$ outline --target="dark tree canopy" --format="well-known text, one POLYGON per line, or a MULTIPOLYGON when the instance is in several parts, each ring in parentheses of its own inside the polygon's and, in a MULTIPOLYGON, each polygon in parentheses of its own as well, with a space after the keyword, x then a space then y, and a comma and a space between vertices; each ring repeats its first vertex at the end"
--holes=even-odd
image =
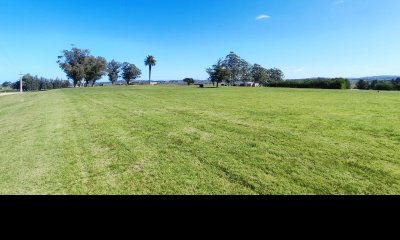
POLYGON ((224 65, 222 60, 219 60, 217 64, 213 65, 213 67, 208 69, 207 68, 207 72, 210 76, 209 78, 213 83, 213 84, 217 83, 217 87, 219 87, 219 83, 223 82, 224 81, 229 81, 231 77, 231 73, 229 69, 228 69, 226 65, 224 65))
POLYGON ((270 68, 272 69, 268 69, 268 74, 270 79, 274 81, 283 81, 283 80, 285 77, 283 73, 280 69, 274 68, 270 68))
POLYGON ((298 80, 276 81, 271 81, 268 85, 269 87, 290 88, 305 88, 326 89, 341 89, 343 90, 350 89, 351 85, 349 80, 348 79, 340 78, 324 79, 326 78, 320 78, 318 79, 310 79, 298 80))
POLYGON ((188 84, 189 85, 191 85, 195 83, 194 79, 192 78, 186 78, 182 81, 188 84))
POLYGON ((252 65, 243 59, 233 52, 230 52, 230 54, 226 56, 224 60, 220 60, 217 64, 212 67, 207 69, 207 72, 210 76, 210 82, 211 80, 214 86, 217 81, 215 77, 216 71, 216 67, 223 71, 225 75, 226 71, 224 70, 228 70, 229 76, 228 78, 224 77, 224 81, 229 85, 237 85, 236 81, 239 81, 243 83, 250 81, 258 83, 265 86, 269 84, 273 81, 282 81, 285 77, 283 73, 280 69, 275 68, 267 69, 258 64, 252 65))
POLYGON ((393 84, 395 89, 400 91, 400 78, 396 78, 398 79, 394 79, 392 82, 392 84, 393 84))
POLYGON ((222 64, 228 69, 229 69, 231 75, 230 76, 229 80, 227 80, 228 83, 238 81, 244 82, 250 80, 251 74, 251 68, 250 64, 235 53, 234 52, 230 52, 230 54, 226 56, 225 60, 222 61, 222 64))
POLYGON ((106 59, 102 57, 97 57, 89 56, 85 58, 84 65, 84 72, 85 70, 84 78, 87 86, 91 83, 93 87, 97 80, 101 79, 106 73, 107 63, 106 59))
POLYGON ((76 87, 85 77, 85 66, 84 68, 85 59, 90 55, 90 51, 85 49, 73 48, 71 49, 73 50, 65 50, 63 51, 63 55, 58 57, 59 60, 57 62, 62 70, 65 72, 68 78, 73 80, 74 87, 76 87))
POLYGON ((385 90, 390 91, 395 90, 395 86, 389 81, 380 81, 375 85, 374 90, 380 90, 384 91, 385 90))
POLYGON ((0 85, 4 88, 7 88, 12 86, 12 82, 5 81, 7 82, 2 83, 2 85, 0 85))
POLYGON ((118 80, 122 65, 122 64, 114 60, 112 60, 112 61, 108 63, 107 68, 108 76, 110 81, 110 83, 111 81, 114 86, 115 84, 118 80))
MULTIPOLYGON (((29 74, 27 74, 22 77, 23 89, 23 91, 39 91, 56 89, 67 88, 70 86, 70 82, 66 80, 54 79, 48 79, 43 77, 33 76, 29 74)), ((20 81, 18 81, 11 85, 12 88, 17 90, 20 89, 20 81)))
POLYGON ((368 81, 363 80, 359 80, 356 84, 356 88, 362 90, 366 90, 370 89, 370 85, 368 81))
POLYGON ((254 82, 261 84, 265 86, 270 82, 270 78, 267 69, 258 64, 256 64, 252 67, 251 71, 251 75, 254 82))
POLYGON ((131 81, 140 77, 141 75, 141 70, 137 68, 134 64, 131 64, 127 62, 124 62, 122 65, 122 76, 125 81, 126 81, 127 85, 130 85, 131 81))

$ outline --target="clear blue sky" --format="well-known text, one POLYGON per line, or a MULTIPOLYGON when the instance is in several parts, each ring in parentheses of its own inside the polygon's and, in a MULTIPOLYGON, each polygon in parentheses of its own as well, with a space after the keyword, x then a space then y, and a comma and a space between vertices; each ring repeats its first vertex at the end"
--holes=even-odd
POLYGON ((232 50, 251 63, 258 63, 266 67, 277 67, 282 69, 288 78, 319 77, 359 77, 371 75, 396 74, 400 75, 400 0, 154 0, 150 1, 136 0, 0 0, 0 82, 17 79, 20 72, 49 77, 66 77, 56 63, 57 57, 63 49, 69 49, 73 43, 78 47, 91 49, 93 55, 105 56, 108 60, 130 61, 143 70, 142 79, 147 78, 147 70, 142 63, 146 55, 151 54, 157 58, 159 64, 154 70, 153 76, 155 80, 181 79, 185 77, 206 79, 205 69, 232 50))

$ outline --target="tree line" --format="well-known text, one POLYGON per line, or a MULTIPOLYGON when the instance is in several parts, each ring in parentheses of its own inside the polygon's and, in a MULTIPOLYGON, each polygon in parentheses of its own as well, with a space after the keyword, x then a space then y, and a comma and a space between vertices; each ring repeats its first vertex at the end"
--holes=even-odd
MULTIPOLYGON (((109 62, 103 57, 95 57, 90 54, 90 50, 86 49, 73 48, 70 50, 64 50, 62 56, 59 56, 57 62, 62 70, 66 73, 67 77, 73 81, 73 87, 82 86, 86 87, 90 86, 94 86, 96 82, 106 75, 108 76, 110 82, 115 85, 119 78, 122 78, 129 86, 132 81, 140 77, 143 72, 136 65, 128 62, 121 63, 113 59, 109 62)), ((150 55, 145 58, 144 64, 149 67, 149 85, 151 82, 151 75, 152 69, 156 64, 156 59, 150 55)))
MULTIPOLYGON (((68 80, 52 79, 45 78, 43 77, 33 76, 29 74, 27 74, 22 77, 22 87, 23 91, 40 91, 51 90, 56 89, 67 88, 70 86, 70 82, 68 80)), ((11 87, 12 89, 19 90, 20 88, 20 81, 17 81, 13 83, 9 82, 5 82, 4 85, 7 85, 7 87, 11 87)))
POLYGON ((219 59, 218 62, 211 67, 206 69, 206 71, 209 75, 209 79, 215 87, 215 83, 219 88, 219 84, 225 82, 229 86, 234 86, 241 83, 251 82, 258 83, 264 86, 268 86, 272 82, 276 82, 283 81, 284 77, 284 73, 280 69, 274 68, 269 69, 265 68, 258 64, 252 65, 232 51, 223 59, 219 59))
POLYGON ((8 81, 4 82, 3 82, 1 86, 4 88, 9 88, 13 86, 13 83, 8 81))
POLYGON ((400 78, 399 78, 388 81, 377 81, 379 80, 370 81, 364 80, 362 79, 357 82, 355 87, 356 89, 365 90, 379 90, 396 91, 400 91, 400 78))
POLYGON ((340 78, 326 79, 328 78, 320 78, 316 79, 295 80, 285 81, 274 81, 269 84, 269 87, 288 88, 305 88, 326 89, 343 89, 343 90, 352 88, 351 87, 351 83, 348 79, 340 78))

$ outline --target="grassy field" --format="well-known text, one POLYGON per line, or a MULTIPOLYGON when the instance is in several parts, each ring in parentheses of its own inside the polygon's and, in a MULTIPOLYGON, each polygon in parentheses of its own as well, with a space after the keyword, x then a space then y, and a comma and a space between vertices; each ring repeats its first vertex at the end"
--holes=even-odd
POLYGON ((400 194, 400 92, 385 92, 248 88, 208 88, 155 86, 151 87, 103 87, 83 89, 69 89, 19 95, 0 97, 0 194, 400 194))

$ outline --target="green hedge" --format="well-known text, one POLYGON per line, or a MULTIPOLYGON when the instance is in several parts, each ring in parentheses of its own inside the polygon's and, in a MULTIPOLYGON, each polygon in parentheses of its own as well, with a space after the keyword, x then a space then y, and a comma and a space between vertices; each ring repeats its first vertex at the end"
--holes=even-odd
MULTIPOLYGON (((57 89, 64 88, 68 88, 70 85, 69 81, 65 80, 53 79, 49 79, 41 77, 33 76, 32 76, 28 74, 24 76, 23 77, 23 91, 39 91, 57 89)), ((13 89, 19 90, 20 88, 20 81, 16 81, 12 86, 13 89)))
POLYGON ((343 90, 352 88, 349 80, 341 78, 336 78, 334 79, 312 79, 302 80, 280 81, 275 81, 270 83, 268 87, 287 88, 305 88, 326 89, 343 89, 343 90))

